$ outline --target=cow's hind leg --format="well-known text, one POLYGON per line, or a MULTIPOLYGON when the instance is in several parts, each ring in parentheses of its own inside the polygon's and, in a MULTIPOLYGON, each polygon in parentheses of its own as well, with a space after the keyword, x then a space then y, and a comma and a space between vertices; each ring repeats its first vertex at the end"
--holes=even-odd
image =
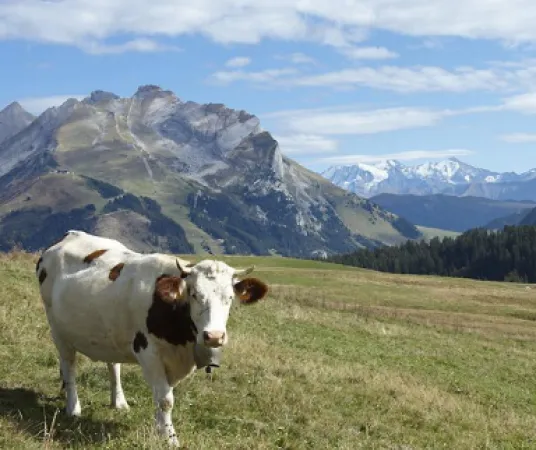
POLYGON ((123 409, 128 410, 129 406, 125 398, 123 389, 122 387, 120 373, 121 375, 121 365, 118 363, 107 363, 110 378, 111 396, 111 407, 118 409, 123 409))
POLYGON ((59 354, 60 370, 60 375, 62 379, 62 389, 65 390, 66 400, 66 412, 68 416, 81 416, 81 407, 78 396, 76 382, 76 351, 63 340, 54 332, 54 328, 51 326, 51 336, 59 354))
POLYGON ((174 403, 173 389, 168 382, 163 362, 159 357, 153 346, 150 344, 144 348, 138 348, 134 350, 137 359, 142 369, 144 377, 152 390, 154 403, 156 408, 155 420, 158 433, 166 437, 170 445, 175 446, 179 446, 179 441, 172 422, 172 411, 174 403))
POLYGON ((63 380, 63 384, 66 395, 66 413, 70 416, 81 416, 81 407, 78 396, 76 382, 76 352, 72 351, 67 354, 64 352, 60 352, 60 363, 61 373, 63 380))

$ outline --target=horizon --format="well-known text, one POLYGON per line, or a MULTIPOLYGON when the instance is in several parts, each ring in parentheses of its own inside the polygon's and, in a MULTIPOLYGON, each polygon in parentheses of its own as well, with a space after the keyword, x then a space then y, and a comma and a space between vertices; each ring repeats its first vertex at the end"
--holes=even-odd
POLYGON ((172 0, 130 3, 124 0, 99 1, 92 4, 77 0, 48 2, 29 0, 0 2, 0 56, 4 65, 4 85, 10 87, 0 92, 0 105, 18 101, 30 112, 37 113, 70 97, 78 98, 98 89, 129 98, 139 85, 154 84, 172 91, 182 99, 203 103, 222 103, 231 108, 244 110, 259 117, 264 128, 277 139, 284 154, 317 173, 333 165, 363 161, 396 159, 410 165, 457 156, 468 164, 497 172, 521 172, 536 165, 536 130, 534 122, 536 108, 536 2, 519 0, 515 9, 505 0, 497 0, 491 9, 485 0, 468 0, 463 9, 454 11, 446 0, 431 0, 424 12, 420 0, 396 2, 334 0, 328 7, 321 1, 254 2, 248 5, 236 0, 207 0, 201 5, 172 0))

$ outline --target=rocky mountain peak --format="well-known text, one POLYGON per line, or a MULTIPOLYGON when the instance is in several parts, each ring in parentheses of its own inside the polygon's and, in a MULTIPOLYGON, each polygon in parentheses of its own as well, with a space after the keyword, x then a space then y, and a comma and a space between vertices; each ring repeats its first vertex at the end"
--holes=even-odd
POLYGON ((114 93, 101 90, 95 90, 86 98, 84 100, 85 103, 92 104, 96 104, 102 102, 107 102, 120 99, 120 97, 114 93))
MULTIPOLYGON (((17 135, 17 139, 0 145, 0 191, 10 202, 9 211, 32 211, 41 218, 45 209, 63 227, 65 217, 85 217, 87 228, 101 230, 107 227, 127 230, 142 247, 152 246, 177 251, 191 251, 190 242, 200 249, 221 252, 296 255, 306 256, 318 252, 335 253, 383 243, 397 243, 420 235, 416 228, 387 212, 337 188, 283 155, 277 142, 269 132, 261 128, 259 118, 243 110, 232 109, 221 103, 200 104, 192 101, 181 102, 172 92, 155 85, 139 86, 132 97, 122 98, 110 92, 95 90, 82 103, 72 98, 61 105, 47 110, 17 135), (44 201, 34 205, 32 198, 39 199, 43 190, 51 191, 44 201), (105 204, 102 213, 96 204, 105 204)), ((16 214, 4 220, 0 214, 0 243, 3 230, 16 219, 16 214)), ((16 232, 12 239, 21 239, 16 232)))
POLYGON ((15 135, 30 124, 36 117, 28 112, 17 102, 13 102, 0 111, 0 144, 4 141, 15 135))

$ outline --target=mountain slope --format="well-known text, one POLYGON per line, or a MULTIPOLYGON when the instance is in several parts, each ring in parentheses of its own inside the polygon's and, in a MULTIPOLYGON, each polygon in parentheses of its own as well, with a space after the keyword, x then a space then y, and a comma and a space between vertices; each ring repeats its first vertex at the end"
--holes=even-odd
POLYGON ((500 200, 536 200, 536 169, 520 174, 510 172, 500 173, 474 167, 455 158, 435 163, 427 163, 414 166, 407 166, 397 161, 390 160, 374 164, 366 164, 362 163, 350 166, 334 166, 322 173, 324 177, 341 187, 364 197, 369 197, 385 193, 423 195, 444 194, 456 196, 477 196, 500 200))
POLYGON ((14 136, 29 125, 35 118, 33 115, 24 110, 20 104, 15 101, 0 111, 0 144, 5 141, 14 136))
POLYGON ((82 101, 71 99, 59 107, 47 110, 14 138, 0 145, 0 234, 13 212, 30 211, 31 218, 83 209, 88 229, 106 234, 115 233, 113 227, 129 234, 123 237, 138 248, 163 248, 180 251, 270 254, 301 256, 349 251, 365 246, 397 243, 422 236, 412 224, 353 194, 348 193, 282 155, 277 142, 260 125, 258 118, 243 111, 232 110, 220 104, 200 104, 182 101, 171 92, 151 85, 140 87, 131 98, 120 98, 112 93, 96 91, 82 101), (129 220, 134 220, 137 226, 129 227, 129 220))
POLYGON ((536 208, 535 208, 531 210, 522 218, 522 219, 519 223, 519 225, 523 226, 524 225, 536 225, 536 208))
POLYGON ((438 228, 460 232, 473 228, 485 226, 491 221, 508 215, 526 212, 536 206, 535 202, 497 201, 479 197, 458 197, 438 194, 422 196, 410 195, 381 194, 371 198, 371 201, 417 225, 434 228, 438 228))

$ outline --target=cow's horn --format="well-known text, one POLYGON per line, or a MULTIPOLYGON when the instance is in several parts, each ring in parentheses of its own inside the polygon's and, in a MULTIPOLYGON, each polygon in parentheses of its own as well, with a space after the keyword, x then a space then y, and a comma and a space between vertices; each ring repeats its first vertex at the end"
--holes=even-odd
POLYGON ((191 271, 192 264, 187 264, 183 267, 179 261, 179 259, 176 259, 176 263, 177 267, 182 274, 188 275, 191 271))
POLYGON ((250 273, 255 269, 255 265, 253 265, 245 269, 236 269, 234 275, 237 276, 244 276, 250 273))

